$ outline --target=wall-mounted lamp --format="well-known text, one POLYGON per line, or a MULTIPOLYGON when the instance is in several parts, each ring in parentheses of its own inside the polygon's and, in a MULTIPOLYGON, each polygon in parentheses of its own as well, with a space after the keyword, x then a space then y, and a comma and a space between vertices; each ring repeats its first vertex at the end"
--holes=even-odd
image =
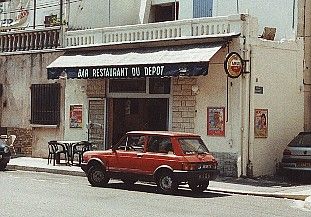
POLYGON ((191 89, 192 91, 195 95, 199 93, 199 89, 198 85, 192 85, 191 89))

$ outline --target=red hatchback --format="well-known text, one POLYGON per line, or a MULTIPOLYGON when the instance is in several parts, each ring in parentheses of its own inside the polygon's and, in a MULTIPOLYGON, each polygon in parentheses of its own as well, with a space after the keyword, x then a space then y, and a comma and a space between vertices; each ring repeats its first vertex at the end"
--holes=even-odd
POLYGON ((146 181, 152 181, 156 183, 160 191, 166 193, 170 193, 176 190, 181 183, 187 183, 192 190, 196 192, 202 192, 208 187, 209 181, 215 178, 218 172, 217 167, 217 161, 209 152, 199 135, 179 132, 137 131, 133 131, 127 133, 112 149, 104 151, 89 151, 84 153, 81 167, 86 174, 91 185, 94 186, 104 186, 108 183, 110 178, 121 179, 125 184, 130 185, 134 184, 137 180, 146 181))

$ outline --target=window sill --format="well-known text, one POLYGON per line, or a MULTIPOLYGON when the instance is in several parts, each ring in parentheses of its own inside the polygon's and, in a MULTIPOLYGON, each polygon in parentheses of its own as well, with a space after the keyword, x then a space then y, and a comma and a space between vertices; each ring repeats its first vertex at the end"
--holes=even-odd
POLYGON ((36 128, 57 128, 60 126, 56 125, 46 125, 34 124, 30 124, 31 127, 36 128))

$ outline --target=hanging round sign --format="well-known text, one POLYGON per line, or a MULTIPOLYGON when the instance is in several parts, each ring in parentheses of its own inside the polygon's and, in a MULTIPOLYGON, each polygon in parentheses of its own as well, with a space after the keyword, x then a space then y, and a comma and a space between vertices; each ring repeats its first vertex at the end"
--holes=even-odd
POLYGON ((234 52, 232 52, 227 55, 224 63, 224 67, 225 71, 230 78, 237 78, 242 74, 243 70, 243 61, 241 57, 238 53, 234 52))

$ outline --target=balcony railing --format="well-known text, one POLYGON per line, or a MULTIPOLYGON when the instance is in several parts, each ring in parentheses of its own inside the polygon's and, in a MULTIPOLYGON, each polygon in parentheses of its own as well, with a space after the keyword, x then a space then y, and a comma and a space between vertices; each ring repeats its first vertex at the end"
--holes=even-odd
POLYGON ((99 44, 105 44, 151 40, 168 39, 208 35, 212 35, 232 33, 241 33, 241 26, 242 22, 239 15, 232 15, 234 16, 201 18, 185 20, 171 21, 159 23, 154 23, 133 25, 113 27, 97 28, 93 29, 69 31, 65 33, 64 47, 68 47, 83 46, 99 44))
POLYGON ((240 34, 242 22, 239 15, 231 15, 233 16, 219 17, 200 18, 185 20, 181 20, 156 23, 143 24, 111 27, 99 28, 83 30, 68 31, 64 33, 64 40, 62 40, 60 27, 56 27, 45 29, 23 30, 8 32, 4 32, 0 33, 0 52, 12 52, 51 49, 59 47, 67 47, 86 46, 100 44, 110 44, 154 40, 182 38, 210 35, 218 35, 232 33, 240 34), (62 41, 62 45, 59 43, 62 41))
POLYGON ((23 30, 12 32, 8 32, 0 33, 0 52, 7 52, 24 51, 37 50, 50 49, 55 48, 60 46, 60 29, 58 26, 57 28, 53 28, 37 30, 36 29, 32 30, 23 30))

